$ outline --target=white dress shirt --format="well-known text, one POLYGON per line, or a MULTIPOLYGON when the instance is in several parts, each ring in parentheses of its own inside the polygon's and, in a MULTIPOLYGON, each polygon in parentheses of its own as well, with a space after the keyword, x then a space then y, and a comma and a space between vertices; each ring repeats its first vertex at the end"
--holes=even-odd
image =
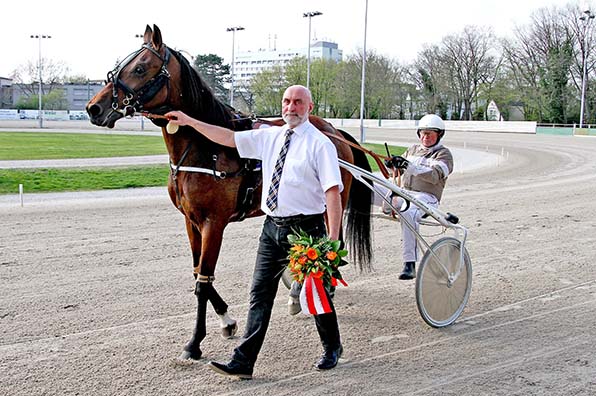
POLYGON ((267 128, 238 132, 234 135, 236 146, 241 157, 258 159, 262 161, 263 183, 261 202, 261 209, 268 215, 279 217, 284 217, 302 214, 308 215, 324 213, 326 209, 325 192, 330 188, 336 186, 343 190, 336 148, 330 140, 318 130, 307 120, 294 129, 281 177, 278 195, 278 207, 272 212, 265 203, 269 190, 274 168, 285 139, 285 133, 289 126, 267 128))

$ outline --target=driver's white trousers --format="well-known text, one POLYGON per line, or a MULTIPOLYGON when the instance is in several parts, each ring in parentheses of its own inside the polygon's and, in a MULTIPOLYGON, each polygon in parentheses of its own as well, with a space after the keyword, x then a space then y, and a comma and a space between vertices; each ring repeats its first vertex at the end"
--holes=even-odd
MULTIPOLYGON (((409 222, 418 233, 419 229, 419 222, 425 213, 414 204, 410 204, 410 207, 405 212, 400 212, 403 217, 401 220, 402 236, 402 246, 403 262, 418 262, 418 242, 415 235, 405 223, 403 220, 409 222)), ((429 193, 408 191, 410 195, 432 207, 438 208, 439 203, 435 196, 429 193)), ((403 203, 403 199, 399 197, 394 197, 392 202, 396 208, 401 208, 403 203)))

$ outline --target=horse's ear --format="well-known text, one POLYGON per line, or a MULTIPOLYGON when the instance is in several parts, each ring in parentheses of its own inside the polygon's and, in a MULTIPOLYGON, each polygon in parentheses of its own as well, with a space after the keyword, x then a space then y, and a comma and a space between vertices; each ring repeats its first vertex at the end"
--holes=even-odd
POLYGON ((161 32, 157 25, 153 25, 153 31, 152 44, 154 49, 158 50, 160 49, 163 43, 162 41, 162 37, 161 32))
POLYGON ((150 26, 148 25, 146 25, 146 27, 143 40, 145 44, 150 42, 153 34, 153 32, 150 26))

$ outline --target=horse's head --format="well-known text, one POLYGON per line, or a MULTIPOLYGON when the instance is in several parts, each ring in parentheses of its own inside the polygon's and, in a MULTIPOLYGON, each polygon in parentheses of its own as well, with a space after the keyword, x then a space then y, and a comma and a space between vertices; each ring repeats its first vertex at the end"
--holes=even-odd
POLYGON ((155 24, 153 29, 147 24, 144 36, 144 42, 141 48, 128 56, 107 74, 107 85, 88 102, 86 109, 92 123, 99 126, 113 128, 116 121, 121 118, 131 116, 138 112, 145 111, 156 113, 164 113, 173 108, 180 107, 176 102, 180 96, 178 83, 179 79, 171 77, 180 73, 180 65, 176 56, 172 56, 173 52, 163 44, 160 29, 155 24))

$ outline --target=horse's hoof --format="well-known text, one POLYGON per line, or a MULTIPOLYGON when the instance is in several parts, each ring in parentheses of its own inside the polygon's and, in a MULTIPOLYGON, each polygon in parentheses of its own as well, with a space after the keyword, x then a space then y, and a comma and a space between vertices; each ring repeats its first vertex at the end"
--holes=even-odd
POLYGON ((192 352, 185 350, 184 349, 177 359, 181 360, 198 360, 202 357, 202 352, 199 348, 199 350, 192 352))
POLYGON ((221 328, 222 336, 222 337, 226 339, 230 339, 233 338, 237 331, 237 324, 235 320, 233 323, 221 328))

